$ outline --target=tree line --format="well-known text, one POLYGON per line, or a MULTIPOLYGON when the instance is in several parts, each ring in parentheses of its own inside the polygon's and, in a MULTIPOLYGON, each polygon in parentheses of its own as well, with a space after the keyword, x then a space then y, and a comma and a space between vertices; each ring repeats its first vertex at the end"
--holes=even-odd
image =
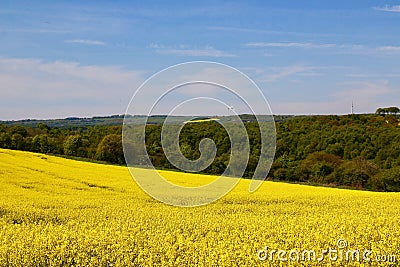
POLYGON ((387 114, 391 114, 395 115, 399 113, 400 111, 400 109, 397 107, 390 107, 386 108, 379 108, 376 110, 376 114, 383 115, 387 114))
MULTIPOLYGON (((268 178, 274 180, 343 186, 380 191, 400 191, 400 124, 395 115, 386 113, 379 115, 313 116, 295 117, 276 123, 277 140, 275 157, 268 178)), ((83 158, 117 164, 125 164, 122 143, 122 126, 112 126, 100 125, 67 129, 48 126, 39 122, 35 127, 16 125, 12 126, 0 125, 0 147, 4 148, 83 158)), ((215 121, 186 124, 182 129, 179 138, 180 149, 183 155, 189 159, 194 160, 200 157, 199 144, 205 138, 210 138, 215 142, 217 149, 216 156, 212 164, 202 172, 209 174, 222 174, 229 164, 231 149, 231 142, 225 129, 215 121)), ((176 169, 165 157, 161 143, 161 135, 162 125, 147 125, 146 130, 146 147, 153 165, 158 168, 176 169)), ((257 165, 261 149, 261 138, 257 122, 247 122, 245 125, 250 144, 250 154, 244 177, 252 177, 257 165)))

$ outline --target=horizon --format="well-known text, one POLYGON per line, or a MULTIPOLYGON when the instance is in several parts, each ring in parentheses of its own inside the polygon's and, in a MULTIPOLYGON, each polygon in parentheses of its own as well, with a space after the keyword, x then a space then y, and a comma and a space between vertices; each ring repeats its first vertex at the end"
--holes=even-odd
MULTIPOLYGON (((26 118, 11 120, 4 120, 0 119, 0 122, 8 122, 31 121, 42 121, 63 120, 84 119, 109 118, 118 117, 123 119, 126 115, 133 117, 166 117, 169 115, 163 114, 157 114, 149 115, 138 114, 134 115, 130 114, 114 114, 110 115, 97 115, 89 117, 79 117, 73 116, 69 117, 49 118, 26 118)), ((272 116, 290 116, 296 117, 309 116, 338 116, 361 115, 375 115, 375 112, 368 113, 363 113, 331 114, 272 114, 272 116)), ((236 115, 172 115, 171 117, 199 117, 197 118, 206 117, 212 118, 219 117, 231 117, 236 115)), ((256 114, 256 116, 271 116, 270 114, 256 114)), ((244 113, 242 114, 237 114, 238 116, 249 115, 254 116, 254 114, 248 114, 244 113)))

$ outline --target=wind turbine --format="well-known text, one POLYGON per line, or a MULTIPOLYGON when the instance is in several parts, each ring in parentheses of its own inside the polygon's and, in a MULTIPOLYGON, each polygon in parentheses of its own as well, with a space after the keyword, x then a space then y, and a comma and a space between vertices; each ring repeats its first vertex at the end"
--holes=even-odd
POLYGON ((351 107, 351 114, 354 115, 354 104, 352 100, 351 107))
POLYGON ((235 114, 234 110, 234 106, 232 104, 228 106, 228 115, 229 115, 231 111, 233 115, 234 114, 235 114))

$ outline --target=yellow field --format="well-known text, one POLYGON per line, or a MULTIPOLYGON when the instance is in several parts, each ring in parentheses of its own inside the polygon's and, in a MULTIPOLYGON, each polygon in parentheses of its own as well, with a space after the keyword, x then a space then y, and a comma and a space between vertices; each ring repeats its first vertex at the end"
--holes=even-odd
POLYGON ((183 122, 184 124, 191 123, 199 123, 204 122, 217 121, 221 119, 215 118, 208 118, 210 119, 205 119, 191 120, 183 122))
MULTIPOLYGON (((172 207, 156 201, 141 191, 130 176, 127 168, 74 161, 45 155, 6 150, 0 150, 0 266, 201 266, 289 266, 309 265, 358 266, 396 265, 391 254, 400 257, 400 194, 357 191, 269 182, 265 182, 258 191, 252 194, 247 192, 249 181, 244 180, 230 193, 213 204, 192 208, 172 207), (322 262, 300 258, 303 250, 316 250, 318 259, 323 250, 338 249, 337 242, 340 238, 347 241, 348 246, 341 250, 343 260, 330 261, 327 254, 322 262), (348 250, 371 251, 370 260, 387 258, 385 262, 346 261, 344 256, 348 250), (280 258, 287 258, 287 262, 279 261, 277 253, 272 253, 272 262, 269 258, 272 250, 283 250, 288 252, 280 258), (267 258, 262 261, 265 254, 259 252, 267 246, 267 258), (296 250, 300 253, 297 261, 296 250)), ((169 172, 161 172, 172 180, 179 182, 216 178, 169 172)))

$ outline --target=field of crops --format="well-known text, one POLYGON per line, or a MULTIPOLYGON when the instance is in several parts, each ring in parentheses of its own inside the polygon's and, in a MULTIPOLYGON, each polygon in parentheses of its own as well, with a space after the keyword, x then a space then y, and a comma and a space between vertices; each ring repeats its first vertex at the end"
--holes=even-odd
MULTIPOLYGON (((251 194, 247 192, 249 181, 242 180, 236 188, 226 196, 209 205, 192 208, 168 206, 153 199, 140 190, 131 177, 127 168, 75 161, 39 154, 6 150, 0 150, 0 266, 245 266, 304 265, 360 266, 395 265, 395 256, 400 257, 400 194, 357 191, 270 182, 265 182, 257 192, 251 194), (316 251, 315 260, 310 250, 316 251), (356 250, 360 253, 358 262, 356 250)), ((213 177, 163 171, 162 174, 179 183, 189 183, 204 179, 212 181, 213 177)))

